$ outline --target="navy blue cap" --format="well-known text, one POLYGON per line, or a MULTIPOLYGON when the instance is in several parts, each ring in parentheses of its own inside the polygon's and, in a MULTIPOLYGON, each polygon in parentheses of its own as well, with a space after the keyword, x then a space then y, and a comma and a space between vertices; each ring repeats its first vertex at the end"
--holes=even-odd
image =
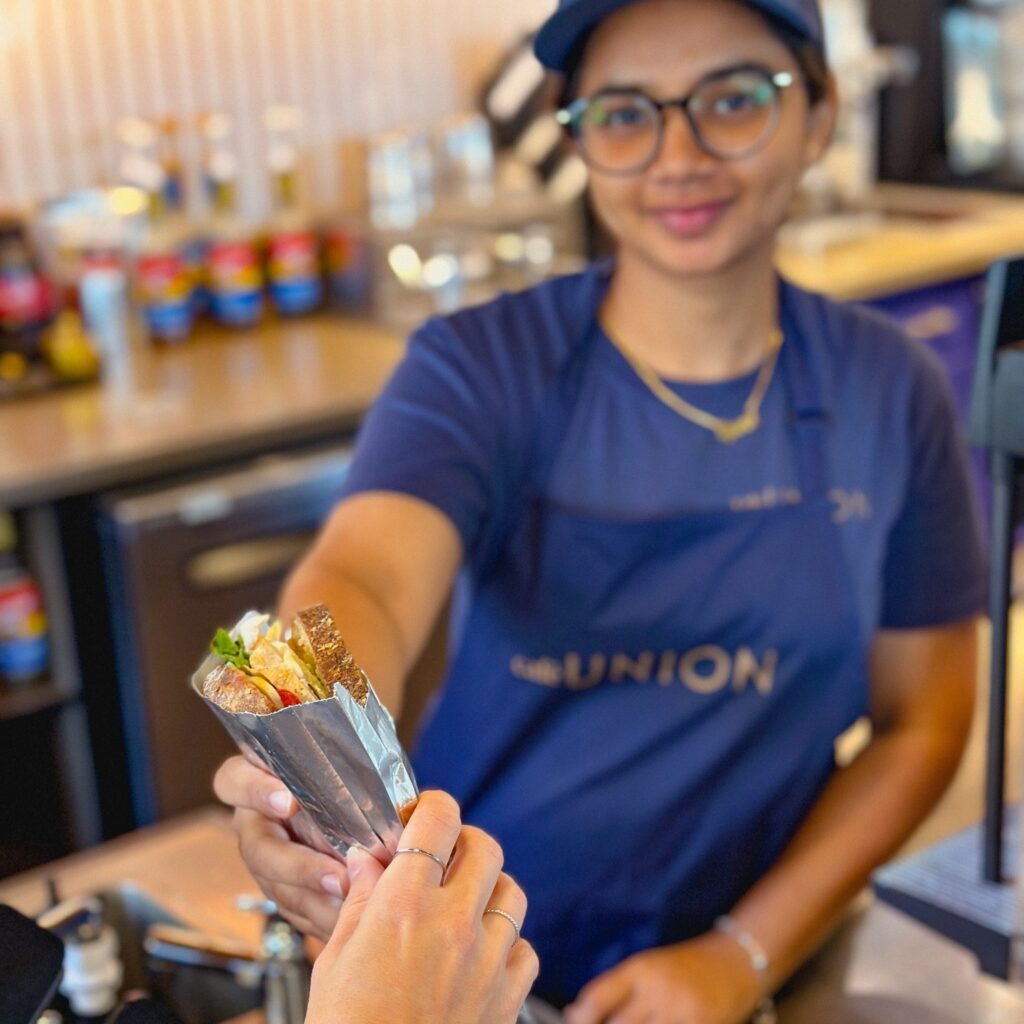
MULTIPOLYGON (((566 65, 576 46, 591 30, 612 13, 633 3, 638 0, 559 0, 558 9, 542 26, 535 40, 535 52, 542 64, 554 71, 567 71, 566 65)), ((776 19, 820 46, 824 47, 824 30, 818 0, 741 0, 744 4, 776 19)))

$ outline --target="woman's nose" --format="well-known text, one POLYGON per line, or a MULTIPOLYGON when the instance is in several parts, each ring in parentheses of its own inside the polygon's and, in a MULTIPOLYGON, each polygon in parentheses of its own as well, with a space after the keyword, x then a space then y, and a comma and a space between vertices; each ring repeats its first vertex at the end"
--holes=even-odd
POLYGON ((661 149, 652 169, 670 173, 690 172, 706 166, 715 161, 703 148, 685 111, 678 106, 672 106, 663 111, 664 124, 661 149))

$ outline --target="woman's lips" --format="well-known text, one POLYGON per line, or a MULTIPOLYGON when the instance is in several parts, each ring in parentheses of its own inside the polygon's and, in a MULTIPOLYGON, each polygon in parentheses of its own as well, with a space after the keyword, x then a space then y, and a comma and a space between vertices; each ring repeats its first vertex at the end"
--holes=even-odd
POLYGON ((708 203, 683 206, 666 206, 650 209, 648 214, 667 231, 679 237, 697 237, 706 233, 722 216, 730 204, 727 200, 708 203))

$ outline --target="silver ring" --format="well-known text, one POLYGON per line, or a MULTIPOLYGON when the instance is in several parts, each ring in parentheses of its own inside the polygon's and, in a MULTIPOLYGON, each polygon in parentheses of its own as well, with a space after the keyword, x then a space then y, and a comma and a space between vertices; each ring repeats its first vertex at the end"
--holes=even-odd
POLYGON ((419 848, 406 847, 408 848, 400 848, 395 851, 395 856, 403 854, 415 854, 427 857, 436 863, 441 868, 443 880, 447 870, 447 865, 440 857, 429 851, 419 848))
POLYGON ((521 937, 521 927, 518 921, 509 913, 499 908, 489 908, 484 911, 484 914, 492 914, 500 916, 509 922, 514 927, 517 942, 521 937))

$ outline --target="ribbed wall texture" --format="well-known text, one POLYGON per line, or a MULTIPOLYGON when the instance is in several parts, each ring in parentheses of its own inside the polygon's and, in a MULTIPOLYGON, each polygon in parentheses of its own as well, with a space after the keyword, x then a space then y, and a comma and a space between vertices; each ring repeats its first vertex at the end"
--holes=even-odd
MULTIPOLYGON (((236 119, 243 165, 242 198, 249 211, 262 209, 266 194, 261 167, 262 110, 276 102, 298 106, 306 112, 305 144, 310 156, 316 201, 330 204, 339 186, 337 140, 413 122, 427 125, 459 109, 460 69, 498 42, 508 42, 540 22, 555 0, 0 0, 0 206, 20 205, 77 187, 111 180, 116 158, 112 127, 121 116, 177 116, 188 129, 204 111, 226 111, 236 119)), ((194 175, 199 144, 194 130, 182 130, 183 158, 194 175)))

